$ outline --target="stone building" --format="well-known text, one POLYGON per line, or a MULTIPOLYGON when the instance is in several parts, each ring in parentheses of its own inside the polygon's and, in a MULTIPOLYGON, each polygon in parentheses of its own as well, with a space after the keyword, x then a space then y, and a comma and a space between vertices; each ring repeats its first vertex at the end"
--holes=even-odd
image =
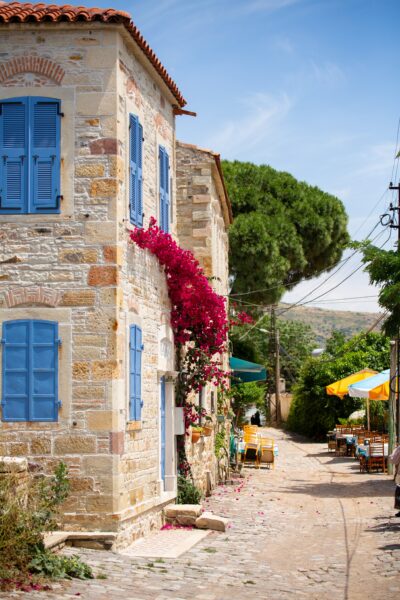
MULTIPOLYGON (((232 220, 232 210, 225 186, 219 155, 212 151, 177 141, 176 148, 176 217, 178 238, 181 246, 192 251, 200 263, 216 292, 221 295, 228 296, 228 230, 232 220)), ((204 408, 213 421, 214 433, 209 437, 202 437, 199 443, 193 444, 187 439, 186 450, 196 484, 205 492, 214 486, 218 478, 218 466, 214 450, 216 432, 225 431, 225 442, 230 432, 227 421, 218 424, 217 417, 218 410, 223 414, 224 408, 218 398, 214 386, 208 385, 193 401, 204 408)), ((228 370, 230 357, 226 353, 222 358, 224 370, 228 370)), ((222 462, 227 462, 222 455, 222 462)))
POLYGON ((163 272, 154 257, 129 242, 129 229, 146 224, 153 215, 165 229, 176 235, 176 205, 170 190, 175 190, 175 114, 181 114, 186 101, 126 12, 80 7, 0 2, 0 197, 0 325, 2 337, 0 455, 28 457, 50 472, 59 460, 67 462, 73 490, 65 506, 66 527, 118 532, 121 544, 161 524, 161 508, 176 496, 176 467, 175 434, 183 432, 175 424, 173 388, 174 368, 173 336, 169 323, 170 306, 163 272))

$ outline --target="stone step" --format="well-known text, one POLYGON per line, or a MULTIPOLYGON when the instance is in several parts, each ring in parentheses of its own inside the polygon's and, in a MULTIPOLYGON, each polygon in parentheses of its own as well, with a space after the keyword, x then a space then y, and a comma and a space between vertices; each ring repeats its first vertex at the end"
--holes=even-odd
POLYGON ((44 534, 44 543, 46 548, 51 549, 59 548, 66 544, 70 546, 97 549, 104 549, 108 550, 112 548, 114 542, 117 536, 116 532, 109 532, 95 531, 91 532, 63 531, 55 531, 44 534))
POLYGON ((200 516, 196 519, 195 523, 195 527, 201 529, 208 529, 212 530, 225 532, 227 527, 230 521, 226 518, 215 515, 213 513, 206 511, 200 516))

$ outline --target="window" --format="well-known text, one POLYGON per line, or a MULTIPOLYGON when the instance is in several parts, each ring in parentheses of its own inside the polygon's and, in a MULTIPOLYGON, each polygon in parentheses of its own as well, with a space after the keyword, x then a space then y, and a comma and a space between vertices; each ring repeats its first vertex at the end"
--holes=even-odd
POLYGON ((2 352, 2 421, 57 421, 60 403, 58 399, 58 350, 60 343, 58 336, 58 323, 49 321, 35 320, 14 320, 3 323, 2 352))
POLYGON ((159 149, 159 186, 160 208, 160 226, 162 230, 168 233, 169 232, 170 216, 170 206, 169 183, 169 155, 164 147, 160 146, 159 149))
POLYGON ((22 97, 0 101, 0 214, 59 213, 60 209, 60 101, 41 97, 22 97))
POLYGON ((141 328, 135 325, 130 326, 129 347, 129 371, 130 375, 129 380, 129 384, 130 390, 129 395, 130 399, 129 412, 129 419, 132 421, 141 421, 141 411, 143 403, 141 396, 142 364, 142 353, 143 349, 142 338, 142 332, 141 328))
POLYGON ((143 200, 142 179, 143 129, 137 117, 131 114, 129 120, 129 204, 130 220, 132 224, 141 227, 143 224, 143 200))

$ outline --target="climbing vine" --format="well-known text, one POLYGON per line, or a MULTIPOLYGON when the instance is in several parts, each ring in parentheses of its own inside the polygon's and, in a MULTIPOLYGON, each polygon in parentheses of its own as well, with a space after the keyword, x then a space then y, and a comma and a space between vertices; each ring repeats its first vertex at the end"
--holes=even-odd
MULTIPOLYGON (((220 357, 226 350, 228 323, 225 298, 217 294, 212 288, 199 263, 190 251, 182 249, 170 235, 159 228, 155 219, 151 217, 148 229, 137 228, 130 234, 131 240, 141 248, 146 249, 156 256, 165 273, 171 307, 171 325, 174 335, 177 369, 179 373, 176 384, 176 405, 184 407, 186 434, 191 425, 199 421, 201 415, 198 408, 188 401, 190 393, 199 391, 209 382, 220 388, 226 388, 228 373, 223 370, 220 357)), ((190 465, 187 459, 185 449, 185 436, 178 436, 178 467, 180 474, 186 477, 191 477, 190 465)))

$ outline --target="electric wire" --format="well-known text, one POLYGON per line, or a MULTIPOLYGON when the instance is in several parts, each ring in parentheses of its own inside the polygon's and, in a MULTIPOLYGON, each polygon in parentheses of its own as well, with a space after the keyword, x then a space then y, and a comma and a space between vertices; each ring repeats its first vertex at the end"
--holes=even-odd
MULTIPOLYGON (((351 278, 354 274, 364 267, 364 263, 362 263, 343 279, 334 286, 328 290, 313 298, 309 301, 303 302, 303 300, 312 294, 318 288, 316 288, 301 299, 295 303, 286 308, 279 313, 276 313, 278 317, 287 312, 293 308, 297 306, 303 306, 315 301, 331 292, 336 289, 346 281, 351 278)), ((389 235, 385 242, 378 248, 382 249, 391 238, 392 231, 389 227, 389 235)), ((382 235, 389 226, 387 226, 373 239, 375 240, 382 235)))

